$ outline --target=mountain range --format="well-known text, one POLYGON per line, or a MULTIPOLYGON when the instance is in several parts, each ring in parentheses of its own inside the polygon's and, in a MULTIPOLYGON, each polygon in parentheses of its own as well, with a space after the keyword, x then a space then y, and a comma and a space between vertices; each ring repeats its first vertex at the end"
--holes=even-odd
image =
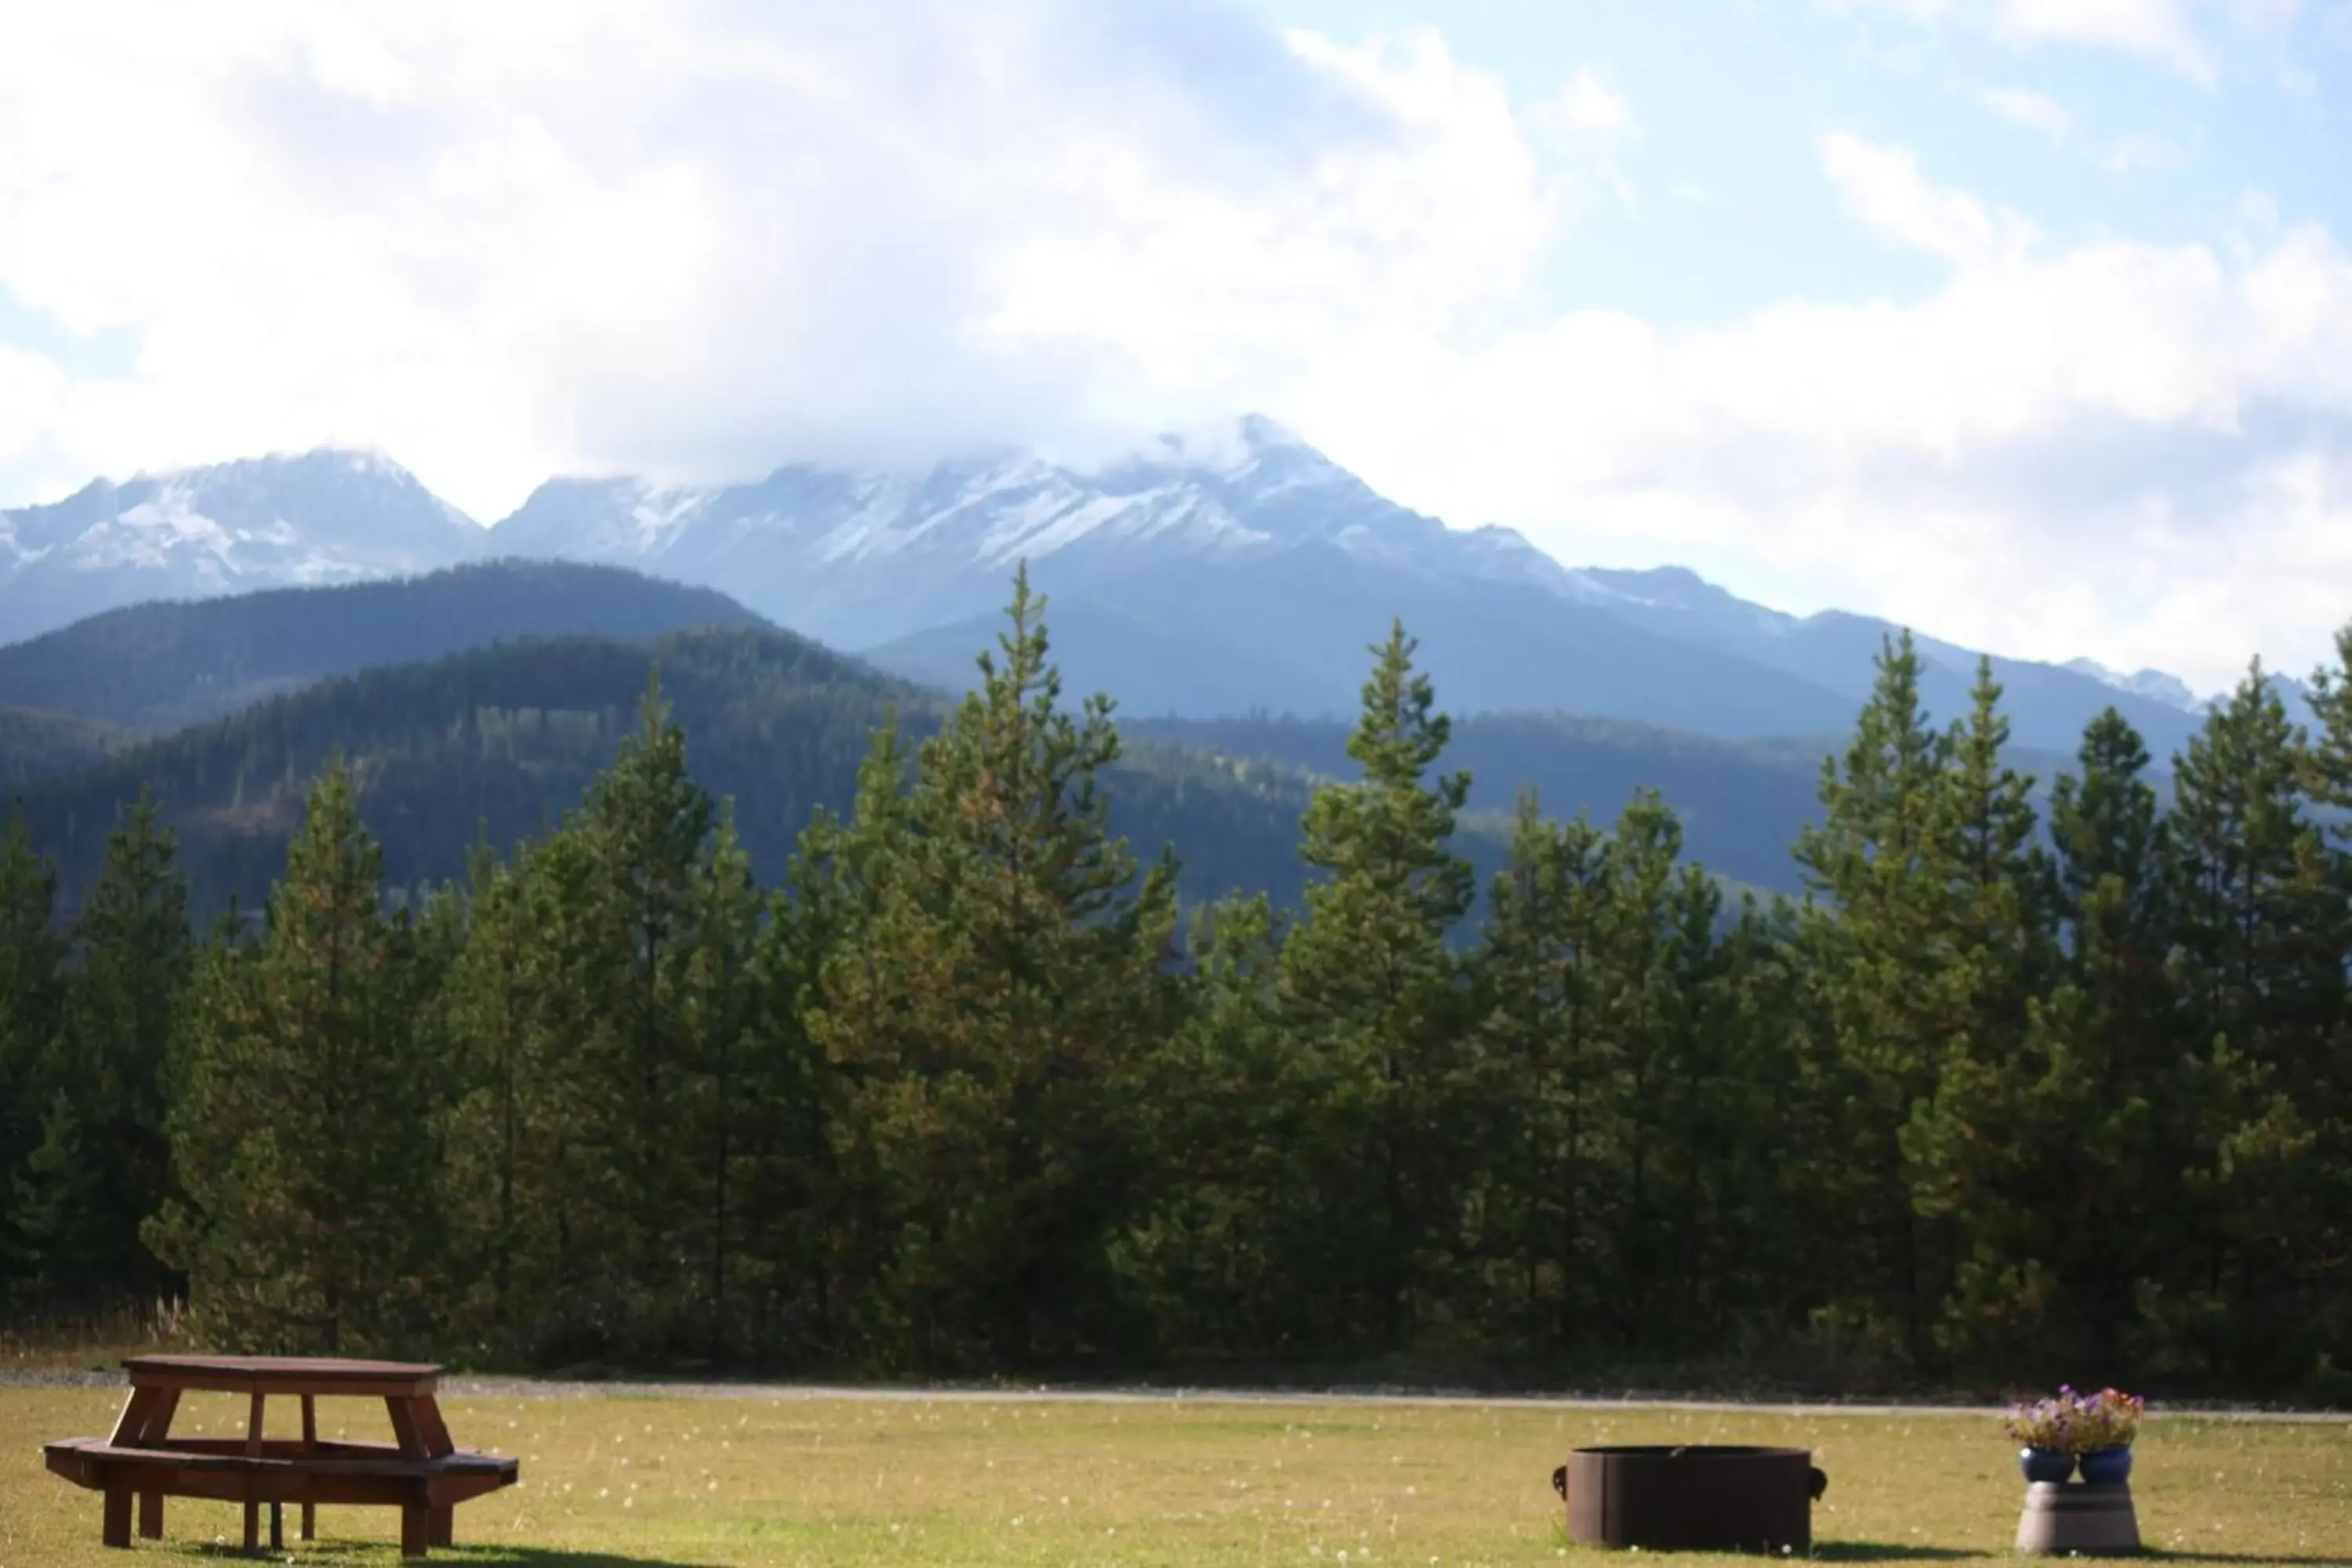
MULTIPOLYGON (((763 876, 780 875, 812 807, 846 810, 870 731, 891 712, 918 737, 940 722, 946 696, 777 628, 726 596, 609 566, 513 560, 471 563, 423 576, 123 607, 0 650, 0 789, 22 801, 37 847, 58 863, 69 901, 94 876, 108 828, 142 792, 152 795, 177 836, 201 908, 259 907, 309 782, 330 756, 344 756, 360 783, 362 816, 386 845, 388 874, 404 887, 462 875, 478 829, 501 847, 559 820, 634 726, 636 703, 655 673, 686 732, 693 772, 730 808, 763 876)), ((1633 722, 1544 712, 1483 712, 1458 717, 1444 761, 1473 775, 1458 845, 1483 873, 1502 864, 1516 797, 1533 790, 1549 816, 1612 821, 1638 791, 1656 789, 1679 816, 1688 854, 1728 883, 1786 891, 1800 885, 1790 847, 1817 810, 1821 759, 1833 740, 1716 738, 1633 722)), ((1109 785, 1115 822, 1147 853, 1171 843, 1194 900, 1241 888, 1295 899, 1305 871, 1295 852, 1299 818, 1318 781, 1353 777, 1349 720, 1255 714, 1211 719, 1122 715, 1127 753, 1109 785)), ((2068 760, 2015 746, 2012 760, 2046 784, 2068 760)))
MULTIPOLYGON (((1196 721, 1257 710, 1318 718, 1352 711, 1368 645, 1402 616, 1451 711, 1549 711, 1644 722, 1730 739, 1841 734, 1867 690, 1889 623, 1838 611, 1797 617, 1741 599, 1685 570, 1569 569, 1507 528, 1455 529, 1394 503, 1272 422, 1253 416, 1203 436, 1162 437, 1117 460, 1082 468, 1004 450, 904 474, 791 465, 751 484, 676 489, 629 478, 557 479, 489 529, 464 517, 388 458, 338 450, 260 458, 89 486, 63 502, 0 513, 0 642, 32 638, 121 605, 408 575, 495 556, 610 564, 726 594, 767 620, 927 686, 960 686, 991 637, 1016 562, 1049 596, 1058 655, 1072 689, 1112 691, 1127 714, 1196 721)), ((2201 703, 2163 673, 1996 658, 2015 739, 2024 746, 2071 751, 2085 721, 2111 703, 2135 722, 2160 758, 2179 748, 2201 721, 2201 703)), ((1938 719, 1961 711, 1978 655, 1922 637, 1925 701, 1938 719)))

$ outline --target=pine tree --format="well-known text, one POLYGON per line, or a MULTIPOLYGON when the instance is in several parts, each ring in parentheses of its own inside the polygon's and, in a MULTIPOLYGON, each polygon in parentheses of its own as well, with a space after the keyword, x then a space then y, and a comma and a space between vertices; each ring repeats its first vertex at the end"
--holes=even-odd
POLYGON ((433 1236, 431 1108, 436 1066, 423 1025, 432 976, 417 957, 413 925, 404 914, 387 920, 380 905, 381 851, 360 823, 352 778, 338 762, 317 783, 257 943, 211 950, 198 968, 187 1031, 175 1043, 178 1097, 166 1120, 180 1192, 144 1234, 159 1258, 187 1274, 199 1333, 225 1348, 351 1352, 415 1344, 425 1330, 425 1274, 433 1236))
POLYGON ((1108 1331, 1108 1243, 1126 1224, 1139 1188, 1131 1118, 1133 1079, 1167 1020, 1171 989, 1164 969, 1175 931, 1174 863, 1165 857, 1147 872, 1110 829, 1097 776, 1119 756, 1108 698, 1090 698, 1076 716, 1062 708, 1042 614, 1022 570, 996 657, 982 657, 982 685, 919 752, 917 781, 903 807, 906 830, 881 845, 889 876, 856 938, 829 963, 812 1033, 856 1078, 859 1207, 896 1237, 886 1296, 867 1305, 869 1338, 896 1340, 901 1355, 935 1362, 985 1360, 1000 1366, 1086 1352, 1108 1331))
POLYGON ((1350 1295, 1337 1323, 1368 1333, 1381 1349, 1402 1349, 1411 1339, 1419 1299, 1447 1288, 1460 1205, 1469 1174, 1443 1154, 1454 1146, 1444 1136, 1466 1087, 1463 1060, 1470 1011, 1464 964, 1448 942, 1475 897, 1473 870, 1448 845, 1470 782, 1464 773, 1428 778, 1449 740, 1450 721, 1435 710, 1433 685, 1412 663, 1416 646, 1398 623, 1376 656, 1348 752, 1363 771, 1360 783, 1319 788, 1304 820, 1301 856, 1320 877, 1306 889, 1303 914, 1285 943, 1283 971, 1290 1019, 1303 1047, 1322 1054, 1336 1089, 1311 1136, 1322 1166, 1318 1189, 1330 1212, 1333 1275, 1350 1295))
POLYGON ((729 1199, 738 1237, 736 1276, 746 1352, 767 1363, 833 1352, 835 1345, 828 1252, 839 1188, 833 1152, 840 1099, 838 1080, 808 1033, 805 1013, 827 952, 824 914, 812 910, 808 887, 792 885, 762 899, 750 956, 745 1047, 735 1124, 742 1138, 729 1199))
POLYGON ((2167 826, 2147 775, 2150 759, 2141 738, 2112 707, 2085 728, 2075 774, 2062 775, 2053 788, 2050 815, 2058 917, 2065 948, 2062 981, 2034 1013, 2038 1049, 2052 1062, 2052 1090, 2073 1087, 2052 1106, 2061 1119, 2048 1132, 2055 1156, 2045 1168, 2037 1210, 2059 1230, 2050 1258, 2064 1286, 2063 1310, 2089 1341, 2085 1352, 2111 1367, 2123 1364, 2141 1280, 2165 1278, 2172 1251, 2166 1219, 2177 1202, 2176 1179, 2192 1152, 2179 1118, 2178 1004, 2165 963, 2171 935, 2166 902, 2167 826))
POLYGON ((1136 1220, 1116 1245, 1117 1266, 1154 1321, 1154 1346, 1162 1356, 1310 1357, 1318 1348, 1320 1295, 1301 1267, 1327 1217, 1307 1198, 1298 1147, 1305 1118, 1328 1089, 1315 1075, 1313 1059, 1289 1049, 1280 1026, 1281 920, 1263 895, 1233 896, 1198 912, 1187 943, 1192 964, 1183 1019, 1139 1086, 1139 1129, 1153 1175, 1136 1220))
MULTIPOLYGON (((2311 1160, 2313 1228, 2299 1239, 2306 1299, 2313 1308, 2312 1335, 2321 1345, 2352 1344, 2352 1016, 2338 1016, 2325 1041, 2313 1050, 2314 1063, 2302 1082, 2303 1105, 2316 1134, 2311 1160)), ((2328 872, 2337 894, 2325 909, 2341 921, 2352 906, 2352 625, 2336 633, 2335 664, 2315 671, 2309 687, 2318 728, 2310 738, 2310 794, 2313 803, 2334 816, 2328 872)), ((2352 1373, 2352 1352, 2334 1357, 2313 1381, 2315 1393, 2352 1373)), ((2352 949, 2352 932, 2338 929, 2334 939, 2338 951, 2352 949)))
POLYGON ((1916 1105, 1935 1100, 1957 976, 1952 942, 1955 850, 1945 771, 1950 739, 1930 728, 1918 699, 1918 659, 1907 633, 1880 655, 1876 682, 1845 754, 1825 763, 1821 795, 1824 820, 1801 833, 1796 854, 1811 890, 1823 900, 1808 910, 1802 937, 1834 1058, 1823 1089, 1836 1107, 1827 1131, 1839 1142, 1838 1157, 1824 1163, 1823 1212, 1852 1225, 1851 1242, 1836 1254, 1841 1276, 1826 1293, 1828 1313, 1884 1353, 1915 1364, 1927 1363, 1949 1247, 1914 1204, 1916 1174, 1901 1138, 1916 1105))
POLYGON ((797 1149, 803 1158, 766 1167, 772 1186, 758 1246, 779 1300, 804 1314, 809 1341, 871 1364, 906 1354, 907 1325, 879 1295, 894 1257, 896 1231, 886 1199, 876 1111, 899 1083, 906 1035, 900 1025, 915 997, 935 994, 944 983, 928 965, 928 916, 913 890, 913 847, 907 797, 910 767, 894 710, 870 737, 847 822, 819 807, 800 837, 761 953, 761 973, 779 1022, 791 1032, 780 1045, 802 1068, 781 1087, 801 1090, 778 1107, 780 1151, 797 1149))
POLYGON ((679 1247, 679 1220, 699 1209, 686 1104, 693 1052, 684 1015, 686 988, 701 917, 700 858, 714 825, 714 803, 688 773, 685 738, 662 698, 656 676, 640 710, 640 734, 592 787, 577 819, 591 882, 581 915, 586 926, 588 967, 571 977, 598 1005, 583 1049, 602 1074, 607 1157, 614 1161, 623 1187, 615 1226, 635 1333, 654 1341, 681 1329, 679 1291, 688 1256, 679 1247))
POLYGON ((2280 1375, 2303 1371, 2287 1361, 2313 1353, 2297 1327, 2302 1238, 2311 1232, 2315 1134, 2299 1104, 2321 1051, 2344 1015, 2340 901, 2319 831, 2305 813, 2302 793, 2312 769, 2303 735, 2258 664, 2179 758, 2169 824, 2167 899, 2174 920, 2171 977, 2182 1001, 2188 1064, 2179 1093, 2195 1113, 2185 1131, 2190 1153, 2183 1188, 2185 1270, 2173 1289, 2142 1294, 2163 1357, 2180 1365, 2236 1364, 2280 1375))
POLYGON ((709 1354, 722 1360, 740 1352, 750 1327, 741 1303, 741 1261, 747 1227, 742 1194, 755 1157, 768 1148, 773 1111, 773 1063, 761 1047, 769 1025, 760 971, 761 902, 729 811, 723 814, 698 872, 698 919, 683 989, 683 1020, 690 1068, 698 1082, 691 1143, 701 1154, 703 1289, 709 1354))
POLYGON ((717 1322, 707 1293, 722 1228, 713 1229, 717 1150, 741 1107, 714 1108, 709 1076, 722 1042, 730 1064, 739 1054, 727 1023, 741 977, 739 953, 702 955, 710 911, 713 803, 688 773, 685 743, 654 678, 640 703, 637 730, 562 826, 502 869, 478 863, 473 915, 446 993, 463 1088, 447 1126, 453 1221, 460 1254, 478 1258, 467 1321, 485 1342, 539 1355, 656 1354, 709 1345, 717 1322))
POLYGON ((1491 885, 1489 915, 1475 961, 1478 1051, 1474 1070, 1484 1150, 1477 1234, 1496 1316, 1531 1346, 1557 1352, 1579 1348, 1598 1323, 1617 1277, 1616 1239, 1606 1184, 1618 1115, 1615 1047, 1601 1022, 1609 962, 1602 949, 1613 884, 1601 834, 1581 816, 1565 825, 1546 819, 1532 791, 1519 796, 1509 861, 1491 885))
POLYGON ((1941 990, 1944 1029, 1933 1094, 1916 1104, 1901 1137, 1917 1208, 1949 1248, 1938 1272, 1948 1282, 1936 1332, 1940 1350, 1958 1360, 1986 1363, 2037 1342, 2048 1293, 2043 1284, 2055 1243, 2039 1201, 2053 1152, 2063 1156, 2080 1128, 2068 1109, 2082 1097, 2080 1077, 2069 1061, 2050 1059, 2048 1037, 2033 1027, 2033 1008, 2055 979, 2058 951, 2049 865, 2040 847, 2031 779, 2007 765, 2009 729, 1989 660, 1982 660, 1968 714, 1949 733, 1942 808, 1951 883, 1941 990))
POLYGON ((173 844, 144 794, 108 839, 103 867, 74 925, 79 959, 67 982, 65 1020, 49 1080, 56 1086, 31 1194, 41 1217, 26 1227, 47 1294, 91 1305, 115 1296, 160 1292, 173 1284, 139 1241, 140 1226, 171 1196, 170 1153, 165 1131, 167 1048, 192 972, 193 950, 184 885, 173 868, 173 844))
POLYGON ((62 1022, 64 943, 54 924, 56 871, 34 851, 21 812, 13 808, 0 847, 0 1301, 26 1288, 37 1262, 31 1241, 24 1233, 26 1183, 39 1184, 46 1177, 27 1165, 47 1141, 60 1087, 53 1081, 55 1049, 62 1022))
POLYGON ((1721 889, 1701 868, 1681 863, 1680 825, 1658 796, 1645 791, 1622 819, 1616 840, 1638 846, 1634 885, 1647 886, 1654 860, 1667 873, 1654 906, 1661 934, 1659 984, 1650 1032, 1652 1055, 1643 1066, 1631 1115, 1636 1136, 1654 1143, 1643 1206, 1633 1214, 1646 1244, 1633 1292, 1650 1303, 1642 1335, 1666 1349, 1717 1348, 1722 1323, 1743 1304, 1719 1293, 1724 1265, 1744 1247, 1735 1229, 1745 1218, 1736 1196, 1742 1182, 1756 1173, 1746 1156, 1753 1102, 1747 1092, 1757 1064, 1744 1055, 1739 966, 1746 955, 1728 928, 1721 889))
POLYGON ((1602 938, 1605 957, 1604 1027, 1612 1039, 1622 1084, 1622 1128, 1616 1160, 1613 1227, 1620 1267, 1616 1331, 1629 1342, 1654 1330, 1659 1289, 1669 1266, 1669 1233, 1687 1225, 1686 1217, 1665 1215, 1674 1181, 1672 1163, 1680 1153, 1668 1136, 1669 1103, 1684 1084, 1680 1056, 1689 1044, 1675 1017, 1685 1001, 1675 950, 1680 935, 1672 914, 1680 827, 1654 794, 1644 794, 1622 813, 1606 847, 1610 895, 1602 938))
POLYGON ((440 1025, 449 1041, 453 1094, 442 1118, 442 1210, 448 1226, 450 1268, 444 1283, 450 1331, 478 1354, 508 1357, 539 1348, 534 1313, 559 1274, 548 1257, 561 1249, 550 1235, 550 1219, 563 1213, 563 1174, 549 1169, 549 1153, 570 1096, 562 1053, 550 1049, 548 920, 556 913, 534 846, 520 846, 511 863, 500 863, 486 843, 477 843, 469 884, 466 938, 438 997, 440 1025))

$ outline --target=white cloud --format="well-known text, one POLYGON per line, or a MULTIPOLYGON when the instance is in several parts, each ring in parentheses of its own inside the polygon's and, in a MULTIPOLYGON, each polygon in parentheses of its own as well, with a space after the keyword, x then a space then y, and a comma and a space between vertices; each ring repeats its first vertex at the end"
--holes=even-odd
POLYGON ((1545 110, 1559 125, 1571 132, 1613 139, 1640 137, 1642 126, 1627 100, 1616 88, 1589 67, 1577 70, 1545 110))
POLYGON ((1847 132, 1833 132, 1822 138, 1821 155, 1824 169, 1849 211, 1865 225, 1888 238, 1959 264, 1982 265, 2021 253, 2032 242, 2032 228, 2015 215, 1991 209, 1972 195, 1930 184, 1907 150, 1874 143, 1847 132))
MULTIPOLYGON (((1994 37, 2017 48, 2058 44, 2114 49, 2158 62, 2203 85, 2210 85, 2218 76, 2214 57, 2192 19, 2189 0, 1819 0, 1831 11, 1876 10, 1895 14, 1919 23, 1939 25, 1950 19, 1989 30, 1994 37)), ((2279 26, 2294 20, 2294 0, 2229 0, 2249 25, 2279 26)))
POLYGON ((2042 136, 2054 144, 2075 149, 2108 173, 2122 175, 2178 168, 2186 157, 2180 144, 2168 137, 2140 133, 2121 134, 2092 146, 2071 112, 2055 100, 2029 89, 2003 87, 1982 89, 1977 97, 1990 110, 2011 123, 2042 136))
POLYGON ((2306 8, 2306 0, 2231 0, 2231 8, 2242 25, 2259 31, 2282 32, 2293 26, 2306 8))
POLYGON ((129 378, 97 380, 0 348, 0 466, 14 473, 110 472, 338 438, 383 447, 469 509, 494 516, 546 473, 587 468, 730 478, 796 458, 922 458, 978 439, 1077 446, 1261 407, 1404 500, 1456 521, 1514 522, 1570 560, 1684 561, 1791 608, 1843 604, 2010 651, 2168 668, 2218 685, 2254 649, 2295 668, 2319 657, 2352 589, 2352 259, 2322 230, 2252 223, 2228 246, 2054 245, 1982 196, 1937 185, 1908 150, 1836 132, 1818 144, 1821 173, 1864 230, 1938 258, 1940 279, 1918 299, 1786 303, 1703 330, 1538 305, 1547 264, 1576 238, 1577 186, 1640 122, 1603 78, 1524 106, 1427 33, 1351 47, 1313 35, 1268 36, 1242 14, 1123 0, 907 0, 887 9, 602 0, 540 8, 426 0, 320 8, 291 0, 205 8, 86 1, 16 16, 0 65, 0 288, 75 332, 129 327, 142 345, 129 378))
POLYGON ((1999 0, 1992 23, 1998 35, 2022 43, 2055 42, 2110 47, 2160 61, 2200 83, 2211 83, 2215 76, 2214 62, 2188 16, 2184 0, 1999 0))
POLYGON ((2053 99, 2034 90, 2014 87, 1987 88, 1980 95, 1981 101, 1995 113, 2015 125, 2036 132, 2054 142, 2064 142, 2073 132, 2074 123, 2070 112, 2053 99))
POLYGON ((635 0, 485 8, 453 0, 314 7, 286 0, 193 10, 161 0, 122 0, 26 12, 0 57, 0 287, 79 332, 119 324, 141 334, 137 374, 58 400, 44 460, 111 471, 324 439, 380 442, 472 510, 494 515, 550 468, 611 464, 679 474, 748 471, 800 453, 876 458, 992 438, 1047 438, 1235 401, 1283 358, 1381 321, 1433 331, 1512 294, 1552 230, 1544 178, 1499 86, 1454 63, 1433 35, 1368 51, 1270 36, 1242 13, 1113 0, 906 0, 890 7, 767 7, 747 0, 635 0))
POLYGON ((1952 10, 1952 0, 1819 0, 1822 7, 1833 13, 1880 11, 1891 12, 1918 22, 1931 22, 1939 20, 1952 10))
POLYGON ((2100 165, 2111 173, 2125 174, 2177 168, 2184 162, 2184 152, 2177 142, 2168 138, 2143 134, 2121 136, 2108 143, 2097 155, 2100 165))
POLYGON ((2352 259, 2323 233, 2302 229, 2235 266, 2198 247, 2110 245, 1957 269, 1944 288, 1917 304, 1784 305, 1723 329, 1668 332, 1622 314, 1580 311, 1454 362, 1432 362, 1375 392, 1340 372, 1320 387, 1316 424, 1353 431, 1349 455, 1408 499, 1459 515, 1513 522, 1570 558, 1711 563, 1736 585, 1796 608, 1863 605, 1964 641, 2054 659, 2089 649, 2112 665, 2171 668, 2209 688, 2227 684, 2253 650, 2299 671, 2321 657, 2352 593, 2352 259))

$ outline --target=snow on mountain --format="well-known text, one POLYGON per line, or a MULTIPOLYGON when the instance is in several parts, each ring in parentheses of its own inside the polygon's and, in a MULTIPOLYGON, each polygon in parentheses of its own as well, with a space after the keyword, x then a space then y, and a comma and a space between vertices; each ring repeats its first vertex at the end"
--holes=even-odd
POLYGON ((551 480, 490 531, 497 552, 619 563, 727 590, 772 618, 840 647, 863 648, 999 606, 1015 563, 1024 560, 1051 594, 1082 592, 1107 580, 1189 563, 1258 559, 1310 544, 1328 545, 1366 562, 1460 580, 1526 583, 1574 597, 1574 576, 1515 532, 1496 528, 1463 532, 1392 503, 1275 423, 1254 416, 1208 431, 1164 437, 1088 466, 1054 464, 1029 453, 999 450, 913 473, 866 472, 794 465, 751 483, 713 489, 662 489, 632 479, 551 480))
POLYGON ((1666 566, 1638 570, 1583 567, 1573 574, 1592 602, 1643 616, 1677 616, 1722 635, 1775 637, 1793 631, 1803 624, 1800 617, 1742 599, 1683 566, 1666 566))
POLYGON ((206 597, 259 588, 353 581, 431 571, 479 555, 487 537, 482 529, 434 495, 401 466, 375 453, 321 449, 137 477, 121 484, 100 479, 61 502, 0 513, 0 641, 31 637, 110 607, 152 599, 206 597))
POLYGON ((2116 689, 2166 703, 2185 712, 2202 713, 2207 706, 2179 677, 2148 668, 2131 674, 2121 673, 2084 657, 2068 661, 2064 668, 2089 677, 2116 689))
MULTIPOLYGON (((94 483, 63 502, 0 513, 0 640, 19 639, 129 602, 416 574, 492 554, 614 564, 722 592, 775 622, 846 650, 898 648, 911 639, 955 640, 954 668, 968 667, 967 634, 1001 610, 1015 563, 1098 644, 1105 674, 1169 676, 1162 696, 1176 710, 1199 650, 1222 649, 1228 679, 1197 700, 1255 687, 1352 703, 1360 647, 1396 614, 1428 628, 1463 675, 1453 701, 1662 717, 1746 734, 1834 730, 1868 693, 1890 623, 1838 611, 1797 617, 1743 599, 1685 569, 1569 569, 1507 527, 1456 529, 1389 500, 1291 432, 1256 416, 1149 440, 1081 464, 999 448, 917 470, 873 471, 795 464, 744 484, 673 487, 627 476, 551 479, 494 529, 481 530, 382 455, 329 449, 94 483), (1685 700, 1690 682, 1711 693, 1712 707, 1685 700)), ((2161 756, 2183 740, 2205 707, 2176 677, 1995 658, 2020 743, 2071 750, 2084 721, 2110 702, 2122 708, 2161 756)), ((1964 712, 1979 655, 1920 636, 1921 696, 1939 723, 1964 712)))

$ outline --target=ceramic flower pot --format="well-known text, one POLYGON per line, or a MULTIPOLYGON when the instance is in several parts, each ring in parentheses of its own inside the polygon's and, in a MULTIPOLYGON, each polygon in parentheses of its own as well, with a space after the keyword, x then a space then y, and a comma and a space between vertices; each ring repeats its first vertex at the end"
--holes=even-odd
POLYGON ((2063 1483, 2073 1475, 2075 1466, 2074 1456, 2063 1449, 2028 1447, 2019 1450, 2020 1468, 2028 1482, 2063 1483))
POLYGON ((2132 1448, 2126 1445, 2083 1454, 2079 1460, 2082 1478, 2087 1483, 2101 1485, 2118 1485, 2126 1481, 2132 1468, 2132 1448))

